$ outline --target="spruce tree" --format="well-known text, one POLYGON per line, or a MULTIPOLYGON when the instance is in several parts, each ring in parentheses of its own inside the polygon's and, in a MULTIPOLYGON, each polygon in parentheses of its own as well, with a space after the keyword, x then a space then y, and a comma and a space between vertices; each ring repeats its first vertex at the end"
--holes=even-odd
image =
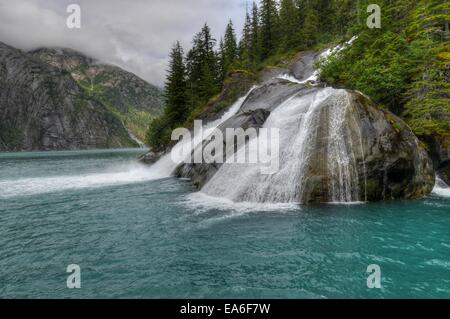
POLYGON ((303 36, 303 40, 306 46, 309 48, 316 44, 317 42, 318 35, 319 31, 319 18, 316 9, 312 8, 311 6, 306 14, 303 28, 302 32, 303 36))
POLYGON ((166 147, 170 144, 170 138, 172 130, 178 126, 183 124, 189 114, 189 108, 187 104, 186 77, 186 73, 183 55, 183 50, 179 42, 175 43, 170 54, 170 60, 165 83, 165 106, 164 113, 159 117, 152 120, 149 125, 149 128, 146 134, 146 143, 153 151, 164 151, 166 147))
POLYGON ((169 67, 165 84, 165 103, 166 107, 165 111, 172 123, 181 124, 185 119, 188 114, 186 88, 186 73, 183 55, 183 50, 179 42, 176 42, 170 54, 170 60, 169 67))
POLYGON ((299 28, 298 23, 298 13, 293 0, 281 0, 280 11, 280 20, 281 46, 284 51, 298 47, 299 42, 298 35, 299 28))
POLYGON ((252 23, 251 18, 248 12, 247 11, 245 21, 241 37, 238 48, 238 53, 240 65, 246 68, 250 68, 251 66, 251 59, 250 55, 252 38, 251 39, 252 33, 251 34, 252 28, 252 23))
POLYGON ((188 90, 190 108, 193 109, 205 103, 215 94, 220 90, 221 84, 221 76, 216 53, 214 49, 216 41, 212 36, 209 26, 205 24, 200 32, 196 34, 193 40, 193 46, 187 56, 188 90))
POLYGON ((237 57, 237 42, 235 32, 234 30, 232 21, 230 20, 226 28, 224 39, 224 68, 225 74, 230 71, 231 67, 235 61, 237 57))
POLYGON ((216 55, 217 55, 218 67, 219 71, 219 75, 220 81, 224 81, 226 75, 225 64, 225 56, 224 43, 222 38, 219 43, 219 48, 216 55))
POLYGON ((254 1, 253 4, 252 9, 251 28, 251 32, 250 55, 250 59, 253 65, 254 66, 255 66, 259 63, 261 55, 260 34, 260 23, 259 10, 257 5, 254 1))
POLYGON ((261 0, 260 13, 260 19, 261 23, 260 30, 261 52, 261 60, 264 60, 276 52, 278 41, 279 32, 278 31, 279 22, 277 8, 275 0, 261 0))

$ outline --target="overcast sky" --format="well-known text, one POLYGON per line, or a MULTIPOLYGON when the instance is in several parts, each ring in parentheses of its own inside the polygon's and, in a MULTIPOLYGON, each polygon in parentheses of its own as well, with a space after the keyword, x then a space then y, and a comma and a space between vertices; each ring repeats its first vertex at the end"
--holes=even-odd
POLYGON ((190 47, 193 35, 200 30, 204 23, 208 22, 216 38, 221 36, 229 19, 232 18, 238 33, 240 35, 245 14, 246 0, 48 0, 0 0, 0 41, 25 50, 29 50, 45 46, 58 46, 72 48, 105 62, 115 64, 142 77, 146 80, 159 86, 163 85, 167 64, 168 53, 175 40, 180 40, 186 50, 190 47), (73 3, 79 4, 81 8, 81 29, 69 29, 65 24, 69 15, 66 11, 68 5, 73 3))

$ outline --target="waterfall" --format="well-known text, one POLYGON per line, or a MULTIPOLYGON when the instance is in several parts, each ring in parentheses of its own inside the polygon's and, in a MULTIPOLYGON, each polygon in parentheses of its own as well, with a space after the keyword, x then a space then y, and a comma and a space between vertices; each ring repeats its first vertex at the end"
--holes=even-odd
MULTIPOLYGON (((217 127, 237 113, 248 96, 256 87, 252 87, 249 91, 245 96, 238 99, 229 109, 222 117, 212 122, 208 123, 203 126, 202 133, 200 136, 196 135, 193 138, 191 142, 192 143, 190 147, 194 149, 203 141, 203 137, 211 134, 217 127)), ((180 164, 174 162, 171 156, 171 152, 179 153, 186 148, 185 142, 181 141, 175 145, 169 153, 165 155, 158 161, 150 167, 151 171, 156 173, 161 177, 170 177, 176 168, 180 164)))
POLYGON ((436 182, 435 186, 433 190, 433 193, 439 196, 444 197, 450 197, 450 186, 445 183, 442 179, 436 176, 436 182))
POLYGON ((354 152, 355 146, 351 144, 351 139, 346 139, 344 125, 346 116, 347 108, 350 103, 347 92, 343 90, 338 90, 334 95, 334 103, 329 104, 329 124, 328 161, 328 171, 331 182, 331 198, 333 202, 346 202, 359 201, 359 191, 360 193, 357 165, 354 152))
POLYGON ((142 141, 137 138, 129 128, 125 127, 127 131, 128 134, 132 140, 138 144, 139 148, 145 148, 146 146, 142 141))
POLYGON ((273 111, 264 125, 265 128, 278 128, 280 132, 279 148, 280 152, 280 168, 274 175, 262 175, 261 170, 262 164, 247 164, 225 163, 207 184, 203 187, 202 192, 208 195, 218 197, 225 197, 236 202, 298 203, 303 202, 309 175, 313 161, 312 156, 317 156, 314 152, 318 135, 326 133, 318 130, 325 127, 328 131, 324 165, 329 179, 329 200, 335 202, 347 202, 358 201, 359 188, 357 167, 352 145, 345 139, 344 124, 349 102, 348 93, 344 90, 338 90, 331 88, 324 88, 302 96, 295 94, 288 99, 273 111))
MULTIPOLYGON (((262 174, 265 163, 237 163, 227 162, 220 166, 218 170, 202 188, 201 193, 208 196, 225 198, 234 202, 267 203, 303 203, 315 198, 330 202, 351 202, 360 201, 361 187, 359 178, 361 173, 365 176, 365 168, 361 129, 355 116, 349 109, 350 102, 349 93, 345 90, 315 87, 304 91, 306 82, 314 85, 319 81, 320 71, 308 66, 302 76, 303 80, 299 80, 288 74, 281 75, 277 77, 300 85, 296 92, 273 109, 262 128, 279 130, 279 169, 272 175, 262 174), (353 128, 359 129, 359 140, 353 141, 346 126, 349 120, 353 128), (362 159, 363 168, 360 173, 357 159, 362 159), (318 182, 321 187, 317 187, 318 182)), ((238 113, 252 90, 236 102, 223 117, 203 127, 203 134, 195 136, 192 144, 186 145, 181 142, 174 146, 172 151, 179 153, 187 147, 194 151, 213 130, 238 113)), ((165 176, 170 176, 179 164, 173 162, 169 153, 150 168, 165 176)), ((239 149, 236 153, 257 149, 256 144, 271 146, 271 138, 262 134, 239 149)), ((347 43, 321 53, 318 58, 325 62, 330 55, 337 54, 356 39, 355 36, 347 43)))

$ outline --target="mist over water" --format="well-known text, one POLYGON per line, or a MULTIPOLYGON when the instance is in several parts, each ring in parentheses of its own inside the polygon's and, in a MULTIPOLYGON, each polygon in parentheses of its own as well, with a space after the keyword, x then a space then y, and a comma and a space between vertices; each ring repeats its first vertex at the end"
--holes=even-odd
MULTIPOLYGON (((91 159, 87 157, 85 167, 81 166, 78 171, 75 166, 73 170, 64 170, 67 175, 61 174, 57 174, 58 170, 67 157, 57 157, 41 169, 41 173, 38 168, 33 173, 38 176, 27 177, 26 170, 29 163, 23 160, 17 162, 24 167, 17 169, 21 172, 20 177, 15 176, 9 172, 12 176, 8 176, 8 171, 3 172, 0 181, 0 198, 4 198, 26 196, 89 188, 96 188, 117 185, 137 183, 167 177, 167 175, 163 175, 134 160, 114 162, 110 159, 106 158, 103 165, 98 165, 95 172, 89 166, 91 159), (50 172, 45 170, 50 168, 50 172)), ((34 154, 29 152, 30 160, 34 160, 34 154)), ((94 156, 97 153, 91 152, 94 156)), ((57 151, 52 153, 57 155, 57 151)))
POLYGON ((450 186, 446 184, 443 180, 438 177, 436 177, 436 184, 433 190, 433 194, 443 197, 450 197, 450 186))

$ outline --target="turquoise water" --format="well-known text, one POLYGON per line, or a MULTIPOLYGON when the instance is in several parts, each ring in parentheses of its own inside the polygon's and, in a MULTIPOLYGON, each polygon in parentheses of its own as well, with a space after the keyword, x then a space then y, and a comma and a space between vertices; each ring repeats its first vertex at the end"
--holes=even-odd
POLYGON ((346 298, 350 297, 387 298, 401 297, 450 298, 450 198, 436 195, 417 201, 351 205, 322 205, 311 207, 297 207, 238 205, 233 206, 194 194, 189 182, 172 178, 157 180, 147 168, 139 165, 135 159, 143 150, 0 154, 0 297, 79 298, 93 297, 146 298, 172 297, 187 298, 346 298), (68 289, 66 268, 70 263, 81 266, 81 289, 68 289), (381 289, 369 289, 366 284, 368 264, 378 264, 381 268, 381 289))

